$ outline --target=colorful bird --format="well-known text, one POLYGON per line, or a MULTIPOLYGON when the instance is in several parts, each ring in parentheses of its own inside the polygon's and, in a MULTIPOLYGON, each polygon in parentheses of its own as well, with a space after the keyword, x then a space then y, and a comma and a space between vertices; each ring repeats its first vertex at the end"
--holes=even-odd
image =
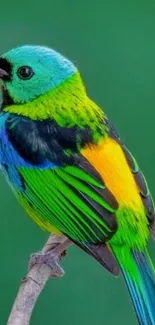
POLYGON ((0 160, 3 171, 19 202, 39 226, 48 231, 57 234, 64 234, 85 251, 91 255, 113 274, 118 275, 121 269, 137 314, 139 325, 155 325, 155 270, 148 253, 147 246, 150 235, 155 236, 155 208, 146 181, 137 163, 132 155, 121 141, 115 129, 105 114, 88 96, 79 72, 72 63, 54 50, 39 46, 23 46, 11 50, 0 57, 0 76, 2 83, 3 102, 1 107, 0 124, 0 160))

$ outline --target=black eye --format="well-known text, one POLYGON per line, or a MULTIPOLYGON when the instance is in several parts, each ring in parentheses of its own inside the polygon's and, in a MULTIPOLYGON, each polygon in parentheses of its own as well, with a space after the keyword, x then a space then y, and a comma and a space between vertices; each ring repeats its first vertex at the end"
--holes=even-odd
POLYGON ((27 66, 23 66, 19 68, 17 72, 18 75, 20 79, 27 80, 32 78, 34 74, 33 69, 31 67, 27 66))

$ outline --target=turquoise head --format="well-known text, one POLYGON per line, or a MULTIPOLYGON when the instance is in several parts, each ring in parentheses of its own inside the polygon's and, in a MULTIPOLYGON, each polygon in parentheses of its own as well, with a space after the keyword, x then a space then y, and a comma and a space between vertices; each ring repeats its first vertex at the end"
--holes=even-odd
POLYGON ((26 103, 32 100, 54 88, 58 86, 77 72, 77 69, 72 62, 67 59, 56 51, 46 47, 40 46, 22 46, 11 50, 6 53, 0 57, 0 69, 2 69, 0 73, 0 78, 2 78, 7 92, 13 103, 18 104, 26 103))

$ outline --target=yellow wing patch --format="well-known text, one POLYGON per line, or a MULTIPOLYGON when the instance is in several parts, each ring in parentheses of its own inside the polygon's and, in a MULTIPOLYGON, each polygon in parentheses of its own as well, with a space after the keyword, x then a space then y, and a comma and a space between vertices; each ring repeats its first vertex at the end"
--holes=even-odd
POLYGON ((128 206, 134 209, 138 210, 143 208, 143 204, 138 191, 137 185, 135 181, 131 171, 129 167, 122 149, 120 145, 114 140, 110 138, 106 138, 101 142, 97 145, 90 145, 83 149, 82 152, 83 156, 95 167, 102 177, 105 184, 115 197, 119 203, 120 206, 128 206))

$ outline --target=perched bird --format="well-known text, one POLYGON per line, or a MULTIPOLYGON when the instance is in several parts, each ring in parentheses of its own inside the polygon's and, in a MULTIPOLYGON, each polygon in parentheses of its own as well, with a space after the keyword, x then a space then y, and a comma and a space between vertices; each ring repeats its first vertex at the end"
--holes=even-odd
POLYGON ((40 46, 22 46, 11 50, 0 57, 0 77, 2 81, 2 90, 3 96, 0 119, 0 161, 3 171, 19 202, 39 226, 46 230, 55 234, 63 234, 85 251, 91 255, 113 274, 118 275, 121 269, 128 288, 140 325, 155 325, 155 271, 147 250, 147 245, 150 235, 155 236, 155 211, 153 201, 145 179, 135 159, 120 139, 115 129, 105 114, 88 96, 79 72, 72 63, 54 50, 40 46))

